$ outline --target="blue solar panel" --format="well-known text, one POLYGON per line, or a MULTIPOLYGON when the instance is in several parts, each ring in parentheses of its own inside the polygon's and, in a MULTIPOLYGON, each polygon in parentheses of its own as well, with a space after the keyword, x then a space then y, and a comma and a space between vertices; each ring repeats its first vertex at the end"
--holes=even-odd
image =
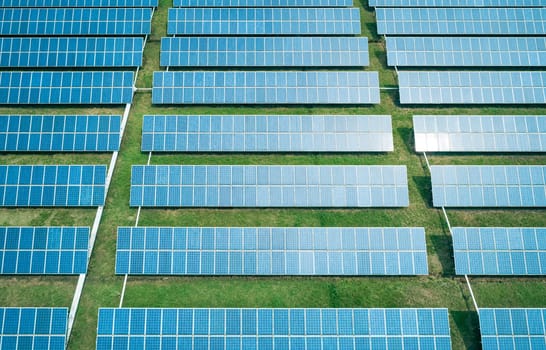
POLYGON ((153 116, 144 116, 142 136, 142 152, 155 152, 385 152, 393 150, 391 116, 363 116, 353 115, 349 116, 337 115, 333 116, 309 115, 271 115, 267 116, 235 115, 202 115, 174 116, 157 115, 153 116))
POLYGON ((546 228, 508 228, 504 227, 486 228, 474 228, 454 227, 452 231, 456 273, 460 275, 546 275, 546 228))
POLYGON ((546 349, 546 309, 532 308, 479 308, 479 315, 480 327, 482 346, 482 350, 526 349, 531 350, 546 349))
POLYGON ((104 205, 105 195, 106 167, 98 165, 0 165, 0 207, 37 207, 44 206, 48 207, 55 206, 97 206, 104 205))
POLYGON ((183 72, 154 72, 152 98, 153 104, 375 104, 380 102, 379 80, 377 72, 367 72, 359 71, 349 72, 307 71, 303 72, 289 71, 278 72, 232 71, 187 71, 183 72))
POLYGON ((118 38, 108 37, 85 38, 81 37, 61 37, 55 38, 43 37, 23 37, 21 38, 0 38, 0 67, 125 67, 142 66, 143 43, 143 37, 122 37, 118 38))
POLYGON ((109 71, 63 72, 56 71, 46 72, 27 71, 23 72, 11 72, 5 71, 0 73, 0 104, 124 104, 132 102, 134 73, 129 71, 121 71, 117 72, 109 71))
POLYGON ((423 228, 298 228, 262 227, 258 228, 224 227, 118 227, 116 270, 116 274, 149 275, 424 275, 428 274, 425 232, 423 228))
POLYGON ((167 33, 171 35, 245 35, 342 35, 361 34, 360 11, 356 8, 170 8, 168 15, 167 33))
POLYGON ((353 0, 271 0, 173 0, 173 7, 348 7, 353 6, 353 0))
POLYGON ((2 0, 0 7, 158 7, 158 0, 2 0))
POLYGON ((89 227, 0 227, 0 274, 6 275, 11 274, 23 275, 30 274, 82 274, 87 273, 89 233, 89 227))
POLYGON ((416 71, 399 71, 400 104, 541 104, 546 103, 546 72, 539 71, 416 71))
POLYGON ((409 309, 230 309, 120 308, 99 308, 96 350, 111 350, 136 349, 149 348, 158 349, 164 347, 171 349, 200 349, 335 349, 343 350, 366 349, 451 349, 451 342, 448 313, 447 309, 435 308, 409 309))
POLYGON ((406 166, 177 166, 173 165, 161 166, 136 166, 132 167, 130 206, 151 207, 403 207, 409 204, 406 166))
POLYGON ((541 7, 546 6, 546 0, 401 0, 369 0, 369 6, 372 7, 448 7, 541 7))
POLYGON ((120 143, 120 128, 121 116, 73 115, 0 115, 0 152, 95 152, 118 151, 120 143))
POLYGON ((546 8, 408 8, 376 8, 377 30, 379 34, 422 35, 543 35, 546 22, 546 8))
POLYGON ((228 66, 255 67, 296 66, 300 67, 323 66, 365 66, 369 65, 368 40, 364 37, 178 37, 174 38, 166 37, 161 40, 161 66, 186 66, 190 67, 207 66, 213 67, 228 66))
POLYGON ((146 8, 0 8, 0 35, 15 35, 19 36, 32 35, 144 35, 150 34, 151 28, 152 8, 146 8))
POLYGON ((68 308, 40 308, 24 307, 22 308, 10 307, 0 308, 0 343, 3 349, 16 349, 41 350, 45 349, 52 350, 64 350, 66 345, 66 336, 68 316, 68 308))
POLYGON ((473 67, 484 66, 497 66, 501 67, 512 66, 533 67, 546 66, 546 37, 387 37, 386 41, 387 53, 387 61, 390 66, 469 66, 473 67))
POLYGON ((546 152, 546 116, 536 116, 528 115, 514 116, 492 115, 488 116, 450 115, 440 116, 422 115, 413 117, 415 148, 417 152, 546 152))
POLYGON ((546 207, 546 166, 431 166, 433 201, 435 207, 546 207))

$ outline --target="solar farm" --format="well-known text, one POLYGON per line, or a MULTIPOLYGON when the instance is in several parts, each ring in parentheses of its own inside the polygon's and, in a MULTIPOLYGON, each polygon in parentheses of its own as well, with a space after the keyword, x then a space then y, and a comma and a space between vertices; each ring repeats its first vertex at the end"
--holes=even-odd
POLYGON ((546 35, 546 0, 280 0, 0 0, 0 349, 329 349, 546 349, 546 35))

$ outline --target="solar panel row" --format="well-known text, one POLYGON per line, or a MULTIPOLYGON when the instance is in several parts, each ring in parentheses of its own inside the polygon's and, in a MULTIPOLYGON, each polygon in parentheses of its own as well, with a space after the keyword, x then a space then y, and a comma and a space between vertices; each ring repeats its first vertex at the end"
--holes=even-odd
POLYGON ((546 6, 546 0, 402 0, 404 1, 396 0, 369 0, 369 6, 374 7, 541 7, 546 6))
POLYGON ((4 0, 0 3, 0 7, 158 7, 158 0, 4 0))
POLYGON ((173 0, 173 7, 348 7, 353 6, 353 0, 281 0, 283 1, 275 0, 173 0))

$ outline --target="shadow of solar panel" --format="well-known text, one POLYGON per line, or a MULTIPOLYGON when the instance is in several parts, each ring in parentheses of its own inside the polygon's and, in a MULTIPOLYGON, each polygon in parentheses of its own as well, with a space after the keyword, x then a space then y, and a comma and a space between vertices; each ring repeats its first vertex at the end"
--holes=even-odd
POLYGON ((27 7, 136 7, 158 7, 158 0, 4 0, 0 3, 0 7, 20 7, 18 8, 27 7))
POLYGON ((546 0, 402 0, 404 1, 396 0, 369 0, 369 7, 417 7, 421 6, 424 7, 541 7, 546 6, 546 0))
POLYGON ((192 0, 188 1, 178 0, 173 0, 173 7, 348 7, 353 6, 353 0, 280 0, 282 1, 274 0, 192 0))

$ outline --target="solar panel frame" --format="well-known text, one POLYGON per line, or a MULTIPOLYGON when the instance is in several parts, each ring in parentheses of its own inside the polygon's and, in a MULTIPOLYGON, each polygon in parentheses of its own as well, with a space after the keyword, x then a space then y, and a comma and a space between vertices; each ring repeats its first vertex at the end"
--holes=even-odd
POLYGON ((189 0, 191 1, 183 0, 173 0, 173 7, 223 7, 221 8, 230 7, 349 7, 353 6, 353 0, 284 0, 280 1, 270 0, 189 0))
POLYGON ((542 0, 402 0, 404 1, 396 0, 369 0, 369 6, 372 7, 542 7, 546 6, 546 1, 542 0))
POLYGON ((84 7, 88 8, 97 7, 113 7, 117 8, 126 7, 158 7, 158 0, 2 0, 0 7, 11 7, 15 8, 36 7, 40 8, 51 7, 51 8, 58 7, 66 8, 71 7, 84 7))

